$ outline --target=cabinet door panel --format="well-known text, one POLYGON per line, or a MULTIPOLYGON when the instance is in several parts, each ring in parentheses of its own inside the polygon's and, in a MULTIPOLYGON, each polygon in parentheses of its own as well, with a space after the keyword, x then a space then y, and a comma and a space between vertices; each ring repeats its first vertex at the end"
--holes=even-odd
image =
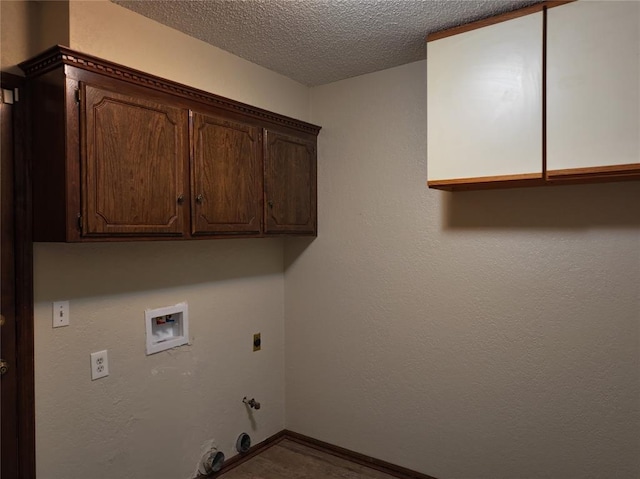
POLYGON ((192 133, 193 155, 192 184, 192 234, 223 233, 260 233, 261 221, 261 165, 259 159, 259 131, 257 127, 194 112, 192 133))
POLYGON ((84 153, 82 157, 84 235, 181 235, 184 227, 184 208, 179 198, 185 194, 185 167, 188 160, 187 137, 188 119, 186 111, 144 99, 113 92, 89 85, 83 85, 84 153))
POLYGON ((430 181, 520 175, 542 176, 542 61, 543 13, 540 12, 429 42, 427 47, 428 105, 428 177, 430 181))
POLYGON ((265 130, 265 232, 278 233, 316 233, 316 167, 317 162, 315 142, 310 140, 289 136, 265 130))
POLYGON ((640 3, 632 1, 591 2, 579 1, 548 10, 547 137, 547 163, 550 177, 571 173, 571 169, 593 169, 594 173, 614 165, 640 164, 640 3))

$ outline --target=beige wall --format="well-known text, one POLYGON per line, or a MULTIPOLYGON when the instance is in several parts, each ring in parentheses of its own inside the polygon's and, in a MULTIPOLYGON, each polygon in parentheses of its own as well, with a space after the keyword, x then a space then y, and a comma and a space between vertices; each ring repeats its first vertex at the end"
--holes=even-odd
POLYGON ((19 1, 0 1, 0 67, 2 71, 7 71, 15 74, 22 75, 22 71, 15 65, 37 52, 33 44, 35 40, 29 35, 33 30, 32 26, 35 21, 35 2, 19 1))
MULTIPOLYGON (((201 446, 213 439, 228 457, 235 455, 235 441, 240 432, 248 432, 256 444, 284 428, 284 290, 282 241, 260 239, 87 245, 35 244, 35 307, 37 470, 39 479, 103 478, 108 479, 185 479, 192 476, 201 455, 201 446), (173 305, 183 300, 189 303, 191 345, 146 357, 145 350, 144 309, 173 305), (90 352, 108 349, 111 376, 94 382, 90 381, 90 352), (71 300, 71 326, 54 330, 51 326, 51 301, 71 300), (241 401, 245 395, 254 396, 263 406, 250 416, 241 401), (264 350, 252 353, 252 335, 261 331, 264 350)), ((68 43, 73 48, 257 106, 305 120, 309 114, 309 90, 305 86, 156 23, 109 2, 61 2, 41 5, 2 1, 2 68, 8 68, 55 43, 68 43), (32 25, 49 25, 46 20, 55 21, 55 26, 44 32, 32 25), (68 21, 67 40, 63 38, 65 10, 68 21)))
POLYGON ((201 446, 213 438, 228 458, 235 454, 235 441, 240 432, 248 432, 256 444, 284 428, 284 395, 282 242, 278 240, 222 240, 208 241, 81 245, 35 244, 35 296, 37 472, 40 479, 188 479, 201 456, 201 446), (191 345, 145 357, 144 309, 173 305, 184 300, 189 306, 191 345), (89 353, 105 349, 109 351, 110 377, 91 382, 90 378, 89 353), (54 330, 51 326, 51 301, 71 300, 71 326, 54 330), (263 406, 250 416, 241 401, 245 395, 255 396, 263 406), (261 352, 252 352, 252 334, 261 331, 264 345, 261 352))
POLYGON ((69 45, 69 1, 51 1, 3 0, 0 2, 1 34, 0 69, 22 76, 22 72, 16 65, 22 61, 33 56, 56 44, 69 45))
POLYGON ((312 121, 324 126, 319 141, 319 236, 315 242, 288 241, 285 254, 286 424, 290 429, 444 479, 583 478, 636 478, 640 476, 640 183, 454 193, 426 189, 426 69, 424 61, 311 89, 312 121))
POLYGON ((303 120, 308 120, 309 89, 299 83, 153 21, 110 2, 102 1, 70 1, 70 47, 88 53, 150 73, 275 112, 303 120))

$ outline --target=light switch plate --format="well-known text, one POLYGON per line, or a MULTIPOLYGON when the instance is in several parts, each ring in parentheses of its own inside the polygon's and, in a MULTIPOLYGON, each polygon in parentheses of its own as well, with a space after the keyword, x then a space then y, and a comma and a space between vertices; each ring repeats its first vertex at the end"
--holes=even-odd
POLYGON ((69 301, 58 301, 53 303, 52 314, 52 322, 53 328, 63 327, 69 325, 70 318, 69 309, 69 301))

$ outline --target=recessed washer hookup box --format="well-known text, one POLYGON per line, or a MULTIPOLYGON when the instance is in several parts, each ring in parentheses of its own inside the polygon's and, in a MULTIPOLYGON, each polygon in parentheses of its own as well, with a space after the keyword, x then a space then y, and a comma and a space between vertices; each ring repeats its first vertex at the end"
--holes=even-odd
POLYGON ((146 354, 149 355, 189 343, 188 314, 188 304, 184 302, 175 305, 156 309, 149 309, 145 311, 146 333, 146 354))

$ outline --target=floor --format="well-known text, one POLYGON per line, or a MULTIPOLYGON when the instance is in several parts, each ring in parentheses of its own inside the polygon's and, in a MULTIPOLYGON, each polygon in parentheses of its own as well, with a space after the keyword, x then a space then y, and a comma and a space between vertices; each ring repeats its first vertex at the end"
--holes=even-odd
POLYGON ((345 460, 292 441, 285 439, 225 474, 219 475, 220 479, 334 479, 393 479, 395 477, 345 460))

